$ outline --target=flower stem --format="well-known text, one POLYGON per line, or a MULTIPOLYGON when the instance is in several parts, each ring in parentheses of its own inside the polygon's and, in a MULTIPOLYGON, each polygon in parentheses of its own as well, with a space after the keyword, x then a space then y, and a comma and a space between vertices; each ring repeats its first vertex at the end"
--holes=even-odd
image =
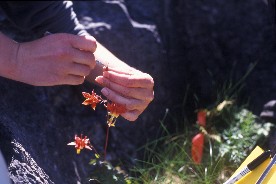
POLYGON ((109 128, 110 128, 107 124, 106 138, 105 144, 104 155, 104 160, 106 160, 107 147, 108 143, 109 133, 109 128))

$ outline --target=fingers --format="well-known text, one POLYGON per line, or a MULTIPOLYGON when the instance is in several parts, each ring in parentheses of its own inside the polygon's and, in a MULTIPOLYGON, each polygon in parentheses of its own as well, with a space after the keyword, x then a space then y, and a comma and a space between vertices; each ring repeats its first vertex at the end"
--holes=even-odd
MULTIPOLYGON (((125 105, 127 112, 126 112, 120 115, 127 120, 131 121, 135 121, 148 105, 151 102, 149 101, 145 101, 132 98, 128 98, 124 96, 122 96, 116 92, 112 90, 105 87, 101 91, 103 94, 105 96, 110 100, 116 103, 125 105)), ((104 78, 99 79, 99 77, 97 82, 99 82, 104 78)), ((119 87, 118 84, 117 87, 119 87)), ((113 85, 108 85, 111 86, 113 85)))
MULTIPOLYGON (((68 42, 72 45, 68 47, 64 47, 61 44, 60 48, 55 49, 58 50, 56 56, 60 57, 60 58, 64 57, 65 60, 66 58, 69 62, 73 61, 80 64, 87 65, 92 69, 94 68, 96 64, 95 57, 93 53, 96 49, 96 41, 94 37, 90 36, 79 36, 71 34, 55 34, 53 38, 52 39, 66 40, 67 44, 68 42)), ((50 37, 51 36, 47 37, 50 38, 50 37)))
POLYGON ((81 64, 75 63, 70 63, 69 66, 68 70, 68 74, 71 75, 81 76, 81 77, 89 75, 91 70, 89 66, 81 64))
POLYGON ((104 87, 101 92, 110 100, 116 103, 125 105, 127 112, 120 115, 130 121, 135 121, 139 116, 147 107, 154 97, 153 86, 154 86, 154 82, 151 76, 145 73, 138 71, 133 71, 129 73, 125 72, 126 71, 120 72, 115 71, 117 70, 113 70, 108 69, 108 70, 103 72, 103 76, 99 76, 94 80, 104 87))
POLYGON ((70 59, 76 63, 77 63, 89 66, 91 70, 92 69, 95 67, 96 63, 94 54, 90 52, 80 50, 72 48, 69 53, 70 53, 70 59))
POLYGON ((112 71, 104 71, 103 74, 104 77, 115 83, 122 85, 122 86, 131 87, 149 88, 153 88, 154 84, 154 82, 151 76, 145 73, 139 72, 133 74, 129 74, 119 73, 112 71))
POLYGON ((126 109, 129 111, 135 110, 142 111, 148 106, 149 102, 133 98, 129 98, 122 96, 116 92, 112 90, 105 87, 101 91, 103 94, 105 96, 110 100, 116 103, 125 105, 126 109))
POLYGON ((66 84, 73 85, 77 85, 84 82, 84 77, 87 76, 95 65, 95 58, 93 54, 96 48, 96 40, 91 36, 80 36, 63 33, 57 33, 29 42, 21 43, 17 53, 16 59, 17 63, 15 68, 18 68, 14 79, 29 84, 37 86, 50 86, 66 84))
POLYGON ((62 84, 75 85, 79 85, 83 83, 85 79, 85 77, 81 76, 72 75, 68 75, 64 78, 64 82, 63 80, 62 84))
POLYGON ((68 34, 69 40, 72 46, 72 47, 82 50, 86 51, 90 51, 90 52, 94 53, 97 47, 96 40, 94 37, 90 36, 86 35, 88 36, 79 36, 68 34))
POLYGON ((121 94, 122 95, 126 97, 131 98, 141 99, 145 100, 149 102, 153 100, 154 96, 152 91, 145 88, 129 88, 118 84, 113 82, 102 76, 99 76, 94 80, 103 86, 105 86, 114 91, 121 94))
POLYGON ((131 110, 133 111, 129 111, 125 113, 121 114, 121 116, 130 121, 135 121, 139 116, 142 112, 141 112, 137 110, 131 110))

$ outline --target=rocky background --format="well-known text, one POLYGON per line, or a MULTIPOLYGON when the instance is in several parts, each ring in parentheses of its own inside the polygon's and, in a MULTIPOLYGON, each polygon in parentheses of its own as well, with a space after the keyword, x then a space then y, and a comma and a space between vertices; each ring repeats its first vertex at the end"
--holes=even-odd
MULTIPOLYGON (((203 1, 171 0, 149 0, 145 1, 121 0, 112 0, 108 1, 74 1, 74 7, 75 11, 88 32, 120 58, 135 67, 152 75, 155 80, 155 99, 144 113, 136 122, 132 123, 119 119, 115 128, 111 128, 107 159, 115 165, 123 165, 127 168, 134 164, 136 159, 142 159, 143 151, 136 151, 149 140, 158 137, 160 123, 167 109, 175 117, 183 113, 192 119, 195 109, 212 104, 225 81, 230 81, 234 84, 242 78, 252 65, 255 66, 243 83, 243 87, 240 96, 241 102, 248 102, 250 110, 258 115, 266 102, 276 98, 276 63, 274 19, 271 7, 267 6, 262 0, 226 1, 215 0, 203 1)), ((8 164, 11 179, 16 183, 87 183, 87 177, 94 169, 88 165, 89 160, 94 157, 92 153, 84 150, 81 155, 77 155, 72 147, 65 145, 74 140, 74 135, 83 133, 88 136, 98 151, 102 153, 105 139, 105 111, 100 108, 94 112, 86 106, 81 105, 83 99, 81 95, 82 91, 89 92, 93 89, 100 91, 97 87, 86 83, 78 87, 62 86, 48 88, 42 87, 36 88, 1 78, 0 83, 1 102, 0 111, 0 144, 1 150, 8 164)), ((166 125, 173 131, 177 127, 190 126, 191 124, 167 120, 166 125)))

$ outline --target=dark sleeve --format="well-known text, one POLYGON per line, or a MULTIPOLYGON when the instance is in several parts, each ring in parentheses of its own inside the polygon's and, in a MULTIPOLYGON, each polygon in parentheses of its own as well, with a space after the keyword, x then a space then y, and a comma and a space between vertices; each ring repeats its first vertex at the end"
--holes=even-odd
POLYGON ((33 33, 39 35, 43 35, 47 31, 54 33, 58 33, 63 32, 63 33, 82 34, 87 34, 83 27, 79 22, 73 9, 73 5, 71 1, 19 1, 8 1, 2 2, 1 0, 0 4, 2 11, 5 15, 9 22, 14 26, 21 31, 33 33))

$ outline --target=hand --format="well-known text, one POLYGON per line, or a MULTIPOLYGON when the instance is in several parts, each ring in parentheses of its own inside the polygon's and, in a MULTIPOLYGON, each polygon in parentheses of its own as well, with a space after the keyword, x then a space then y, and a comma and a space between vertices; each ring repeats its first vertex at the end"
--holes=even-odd
POLYGON ((36 86, 49 86, 66 84, 73 85, 77 85, 83 83, 85 78, 95 66, 95 58, 93 54, 96 49, 96 40, 91 36, 80 36, 63 33, 53 34, 31 42, 20 43, 15 61, 13 63, 12 79, 36 86))
POLYGON ((154 98, 154 90, 153 92, 154 83, 153 79, 150 75, 134 69, 123 71, 116 69, 108 68, 108 70, 103 72, 103 76, 99 76, 94 80, 104 87, 101 91, 108 99, 116 103, 125 105, 127 109, 126 113, 121 114, 121 116, 130 121, 135 121, 139 116, 146 108, 149 104, 154 98))

